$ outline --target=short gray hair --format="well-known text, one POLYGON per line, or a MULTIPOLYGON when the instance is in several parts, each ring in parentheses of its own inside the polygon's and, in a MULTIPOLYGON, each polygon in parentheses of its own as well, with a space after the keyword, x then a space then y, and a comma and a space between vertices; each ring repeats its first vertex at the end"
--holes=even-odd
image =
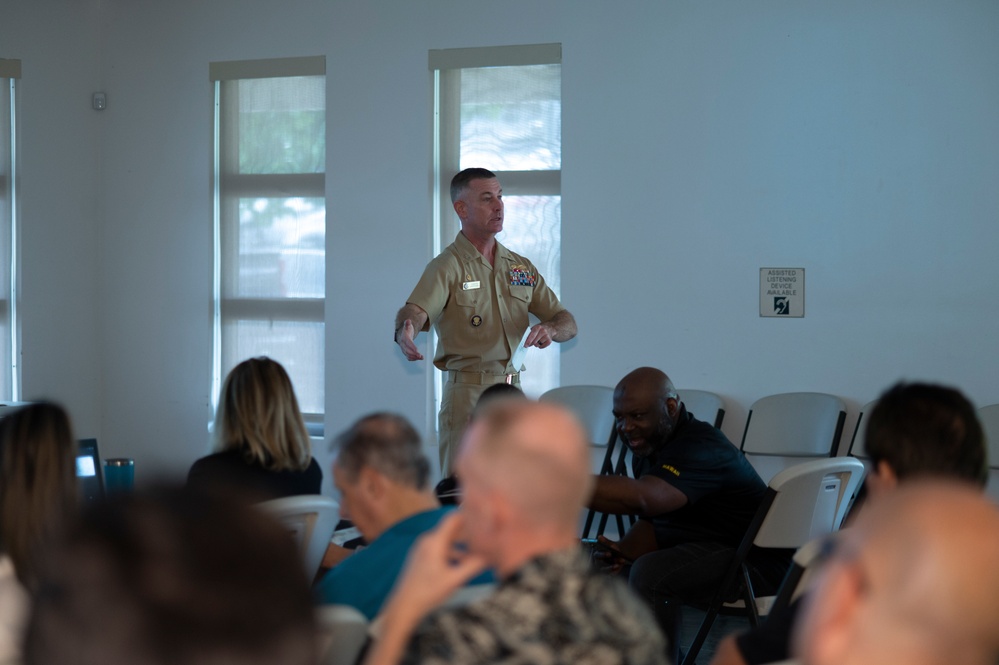
POLYGON ((395 413, 378 412, 362 417, 333 441, 333 446, 337 453, 335 464, 345 475, 350 482, 355 482, 361 470, 367 465, 396 482, 418 489, 428 488, 430 473, 429 462, 423 453, 420 436, 407 419, 395 413))

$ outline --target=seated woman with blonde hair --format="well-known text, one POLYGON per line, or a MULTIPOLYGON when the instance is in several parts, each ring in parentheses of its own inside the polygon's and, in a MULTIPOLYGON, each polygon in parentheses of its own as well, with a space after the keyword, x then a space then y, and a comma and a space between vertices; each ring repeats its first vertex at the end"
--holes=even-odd
POLYGON ((73 435, 69 417, 63 408, 53 403, 40 402, 19 409, 0 421, 0 662, 16 662, 20 656, 21 644, 29 612, 29 595, 37 588, 39 555, 53 542, 69 518, 76 512, 78 491, 75 470, 77 444, 73 435))
POLYGON ((253 502, 304 494, 320 494, 322 471, 312 455, 309 437, 289 376, 279 363, 265 356, 244 360, 229 373, 222 388, 214 426, 215 453, 197 460, 190 469, 187 481, 188 486, 217 489, 236 493, 253 502))

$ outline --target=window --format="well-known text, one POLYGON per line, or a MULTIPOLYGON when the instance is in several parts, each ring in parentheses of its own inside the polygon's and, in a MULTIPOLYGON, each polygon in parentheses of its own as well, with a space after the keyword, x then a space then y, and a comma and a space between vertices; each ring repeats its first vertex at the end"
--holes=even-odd
POLYGON ((214 167, 215 235, 215 306, 213 400, 217 400, 223 377, 240 361, 265 354, 281 363, 290 375, 305 418, 313 434, 320 434, 324 409, 325 210, 325 57, 211 63, 210 72, 215 89, 215 163, 214 167))
POLYGON ((16 280, 17 276, 16 235, 16 113, 16 83, 20 75, 21 64, 19 60, 0 59, 0 400, 17 400, 19 396, 17 364, 16 280))
MULTIPOLYGON (((531 259, 558 296, 560 292, 561 72, 561 44, 441 50, 430 51, 430 67, 434 74, 435 102, 435 254, 452 241, 460 227, 450 202, 449 187, 452 174, 469 167, 484 167, 496 173, 503 187, 506 208, 504 231, 496 238, 510 249, 531 259)), ((559 384, 559 344, 545 350, 530 349, 526 358, 521 388, 534 397, 559 384)), ((442 386, 438 372, 436 395, 439 403, 442 386)))

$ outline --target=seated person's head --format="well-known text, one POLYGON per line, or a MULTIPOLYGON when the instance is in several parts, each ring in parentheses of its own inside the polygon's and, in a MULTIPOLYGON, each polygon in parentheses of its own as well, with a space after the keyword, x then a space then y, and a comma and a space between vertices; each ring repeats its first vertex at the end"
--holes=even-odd
POLYGON ((369 543, 396 521, 399 514, 411 505, 432 499, 429 489, 430 466, 423 452, 419 435, 409 422, 402 416, 390 413, 375 413, 362 418, 334 440, 334 447, 338 452, 333 467, 334 482, 341 495, 341 517, 352 521, 369 543))
POLYGON ((307 431, 290 378, 282 365, 266 356, 244 360, 228 374, 222 387, 214 427, 214 434, 217 451, 240 450, 248 462, 270 470, 304 470, 311 463, 311 448, 307 431))
POLYGON ((482 412, 484 408, 495 401, 505 399, 525 400, 528 398, 519 387, 512 384, 502 383, 498 383, 489 386, 481 393, 469 417, 469 423, 473 422, 478 415, 482 412))
POLYGON ((960 392, 952 388, 922 383, 898 383, 880 396, 867 421, 865 447, 873 466, 867 481, 868 487, 874 492, 892 488, 901 481, 924 477, 950 478, 972 482, 984 488, 987 478, 986 446, 983 431, 973 406, 960 392))
POLYGON ((151 492, 122 496, 87 511, 45 561, 34 603, 25 646, 25 662, 38 665, 153 665, 179 663, 194 665, 265 664, 310 665, 315 662, 315 627, 310 591, 299 553, 286 528, 255 508, 199 492, 162 488, 151 492))
POLYGON ((75 471, 76 443, 67 413, 57 404, 39 402, 19 409, 0 421, 0 550, 10 557, 19 580, 27 589, 35 585, 38 556, 76 509, 78 491, 75 471))
POLYGON ((650 367, 641 367, 629 373, 616 386, 613 398, 613 409, 616 429, 623 442, 637 455, 646 457, 659 449, 669 440, 675 427, 681 404, 678 394, 672 382, 664 372, 650 367))
POLYGON ((579 514, 592 489, 592 479, 585 431, 570 412, 556 405, 522 400, 502 400, 486 408, 473 423, 458 456, 458 471, 465 489, 462 506, 470 549, 491 558, 489 562, 501 569, 503 562, 496 560, 506 547, 522 545, 535 537, 539 542, 576 541, 579 514))
POLYGON ((839 533, 832 555, 820 573, 794 633, 797 656, 808 665, 846 665, 864 663, 919 665, 931 664, 994 665, 999 657, 999 530, 999 508, 968 483, 915 480, 873 499, 852 527, 839 533))
MULTIPOLYGON (((469 427, 484 410, 484 409, 500 400, 508 399, 525 401, 529 399, 518 386, 505 383, 498 383, 489 386, 482 392, 469 416, 469 427)), ((456 473, 442 479, 435 488, 435 494, 443 505, 457 505, 460 501, 461 494, 460 485, 456 473)))

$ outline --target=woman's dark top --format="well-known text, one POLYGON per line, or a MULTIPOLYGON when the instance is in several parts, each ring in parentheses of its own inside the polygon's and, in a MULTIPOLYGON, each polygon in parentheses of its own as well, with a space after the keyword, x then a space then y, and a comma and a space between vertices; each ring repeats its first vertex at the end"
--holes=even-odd
POLYGON ((308 467, 302 471, 272 471, 255 464, 246 462, 240 450, 229 450, 201 458, 192 465, 187 478, 187 486, 202 489, 235 492, 252 502, 256 502, 296 495, 320 494, 323 474, 318 463, 312 458, 308 467))

